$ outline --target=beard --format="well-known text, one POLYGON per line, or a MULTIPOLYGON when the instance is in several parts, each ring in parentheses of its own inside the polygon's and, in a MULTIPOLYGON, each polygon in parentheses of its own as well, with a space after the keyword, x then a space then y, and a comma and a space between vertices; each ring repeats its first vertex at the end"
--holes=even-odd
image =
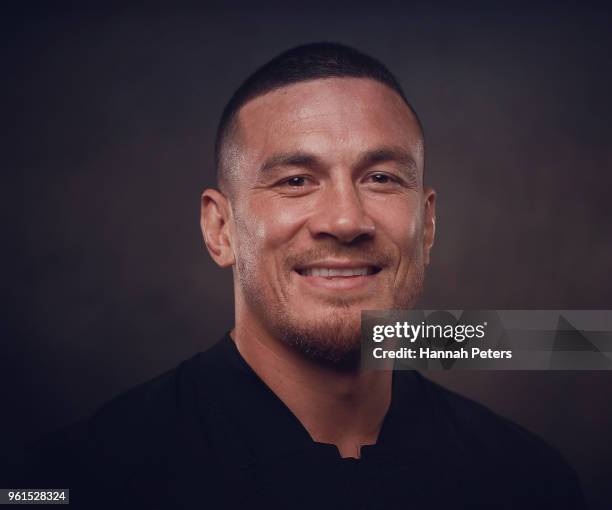
MULTIPOLYGON (((328 297, 323 304, 327 305, 324 312, 311 315, 306 311, 283 305, 283 301, 266 296, 253 278, 249 276, 255 274, 251 263, 241 258, 237 265, 237 274, 246 304, 260 317, 264 326, 274 337, 315 362, 341 368, 352 369, 358 365, 360 360, 361 332, 361 309, 359 300, 343 297, 328 297)), ((407 284, 393 293, 388 303, 376 308, 383 309, 409 309, 413 307, 422 292, 424 281, 425 267, 420 254, 414 253, 407 284)), ((349 252, 340 253, 336 250, 331 251, 316 249, 287 259, 288 270, 310 260, 315 260, 331 253, 346 256, 349 252)), ((389 254, 371 252, 369 258, 381 266, 386 266, 391 259, 389 254)), ((352 253, 368 260, 368 254, 361 250, 356 250, 352 253)), ((369 306, 363 309, 373 309, 369 306)))
MULTIPOLYGON (((347 300, 335 299, 330 301, 329 311, 325 315, 317 314, 317 318, 296 317, 294 313, 288 312, 276 315, 273 320, 272 327, 276 337, 314 361, 341 367, 351 368, 359 364, 361 352, 361 309, 358 305, 347 300)), ((424 269, 422 266, 414 272, 410 287, 407 292, 398 293, 385 309, 409 309, 413 307, 422 291, 424 279, 424 269)))
POLYGON ((360 338, 361 334, 360 317, 360 311, 347 303, 336 303, 323 317, 319 316, 315 319, 298 318, 289 312, 275 317, 273 326, 276 337, 309 358, 321 362, 325 362, 338 365, 342 364, 353 365, 360 355, 360 338))

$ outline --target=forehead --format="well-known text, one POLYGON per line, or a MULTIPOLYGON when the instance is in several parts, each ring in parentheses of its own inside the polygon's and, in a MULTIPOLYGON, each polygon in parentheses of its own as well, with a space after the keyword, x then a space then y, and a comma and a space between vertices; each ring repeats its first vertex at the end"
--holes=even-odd
POLYGON ((329 78, 303 82, 280 88, 250 101, 240 110, 237 121, 240 150, 247 161, 257 164, 276 152, 306 151, 330 160, 350 160, 362 152, 388 146, 401 147, 411 153, 418 166, 422 168, 423 152, 422 134, 414 115, 399 95, 384 84, 365 78, 329 78))

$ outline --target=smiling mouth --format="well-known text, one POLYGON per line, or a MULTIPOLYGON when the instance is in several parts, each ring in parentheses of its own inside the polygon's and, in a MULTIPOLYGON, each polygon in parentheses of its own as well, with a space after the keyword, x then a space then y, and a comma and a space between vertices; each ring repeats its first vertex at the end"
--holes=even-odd
POLYGON ((362 266, 364 267, 342 268, 310 267, 308 268, 296 268, 296 272, 302 276, 311 277, 338 278, 345 278, 365 276, 373 275, 380 272, 381 268, 376 266, 362 266))

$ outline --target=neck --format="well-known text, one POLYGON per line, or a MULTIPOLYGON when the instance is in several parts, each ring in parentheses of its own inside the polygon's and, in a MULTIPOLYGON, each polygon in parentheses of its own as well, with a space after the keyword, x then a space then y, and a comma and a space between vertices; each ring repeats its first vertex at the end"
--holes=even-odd
POLYGON ((241 355, 253 370, 296 416, 314 441, 336 445, 341 456, 359 458, 361 446, 375 444, 391 400, 391 371, 366 371, 356 367, 351 370, 338 370, 330 365, 318 363, 273 337, 262 328, 252 324, 247 325, 237 317, 237 325, 231 334, 241 355))

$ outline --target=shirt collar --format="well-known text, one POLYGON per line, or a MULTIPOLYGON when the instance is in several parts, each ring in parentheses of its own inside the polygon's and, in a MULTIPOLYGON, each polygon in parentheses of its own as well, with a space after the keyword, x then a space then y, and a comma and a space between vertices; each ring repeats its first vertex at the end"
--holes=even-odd
MULTIPOLYGON (((227 333, 220 342, 212 348, 210 354, 214 356, 215 378, 218 384, 219 405, 232 421, 237 424, 237 429, 242 436, 243 442, 256 462, 276 461, 288 456, 299 454, 310 455, 314 453, 334 459, 339 459, 337 448, 333 445, 314 442, 304 427, 289 409, 256 374, 241 356, 231 337, 227 333)), ((362 460, 374 460, 413 454, 417 451, 434 451, 437 447, 437 439, 447 431, 441 430, 445 424, 436 415, 436 409, 431 399, 427 398, 426 383, 416 371, 393 371, 392 400, 376 444, 362 447, 362 460)))

